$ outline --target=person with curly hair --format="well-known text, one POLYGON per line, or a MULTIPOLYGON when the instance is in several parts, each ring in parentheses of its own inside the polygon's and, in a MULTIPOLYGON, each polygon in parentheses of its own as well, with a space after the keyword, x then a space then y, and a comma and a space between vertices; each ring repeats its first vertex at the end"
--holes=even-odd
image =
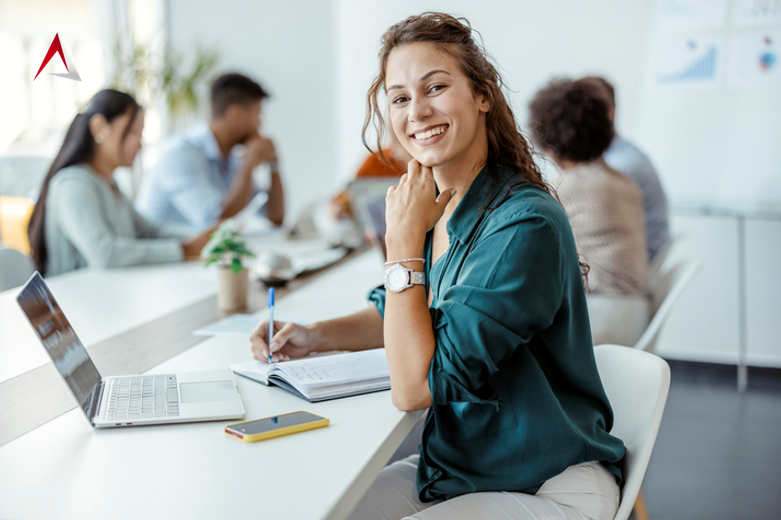
POLYGON ((612 343, 631 346, 639 339, 649 322, 650 308, 643 200, 639 189, 631 179, 608 166, 602 157, 612 141, 614 133, 607 100, 592 80, 555 80, 537 93, 529 105, 532 130, 535 139, 562 171, 553 185, 568 215, 579 251, 590 268, 587 283, 589 292, 588 301, 593 344, 612 343))
POLYGON ((419 453, 385 466, 351 514, 351 519, 554 518, 606 520, 614 517, 618 505, 625 448, 621 440, 610 434, 614 418, 595 363, 580 263, 568 218, 534 163, 529 143, 522 135, 504 93, 501 78, 467 21, 442 13, 422 13, 391 26, 383 36, 379 57, 379 72, 369 88, 364 134, 373 123, 378 135, 372 147, 379 151, 385 131, 391 131, 412 157, 406 172, 386 194, 388 268, 385 285, 369 292, 372 306, 349 316, 304 326, 285 322, 267 346, 268 321, 262 321, 250 338, 255 359, 300 357, 315 351, 385 348, 391 382, 390 401, 404 411, 428 409, 419 453))

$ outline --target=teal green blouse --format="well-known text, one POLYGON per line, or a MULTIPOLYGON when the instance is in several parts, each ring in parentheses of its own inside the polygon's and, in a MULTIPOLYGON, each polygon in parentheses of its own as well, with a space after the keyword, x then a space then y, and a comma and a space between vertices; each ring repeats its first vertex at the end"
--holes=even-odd
MULTIPOLYGON (((447 223, 450 242, 447 252, 431 266, 431 234, 426 238, 426 272, 434 298, 430 310, 437 345, 428 374, 432 403, 424 428, 417 478, 420 500, 427 501, 481 491, 518 491, 535 494, 543 482, 575 464, 598 460, 622 482, 620 463, 625 451, 622 441, 610 434, 614 417, 599 376, 593 351, 586 300, 575 243, 565 211, 543 188, 523 182, 518 175, 501 166, 492 177, 485 168, 477 177, 447 223)), ((385 292, 382 287, 370 291, 369 298, 384 316, 385 292)))

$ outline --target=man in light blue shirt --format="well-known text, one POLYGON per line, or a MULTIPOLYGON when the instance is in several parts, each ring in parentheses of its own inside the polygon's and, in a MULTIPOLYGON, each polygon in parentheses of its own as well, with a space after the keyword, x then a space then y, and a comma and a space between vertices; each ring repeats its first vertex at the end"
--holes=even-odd
MULTIPOLYGON (((631 178, 639 187, 643 199, 645 215, 646 241, 648 250, 649 260, 653 260, 654 256, 670 241, 668 201, 660 180, 649 158, 633 144, 620 137, 616 134, 610 146, 602 157, 611 168, 620 172, 631 178)), ((605 94, 610 106, 610 119, 614 121, 615 107, 615 95, 613 86, 602 77, 589 77, 605 94)))
POLYGON ((280 225, 284 218, 284 195, 273 142, 259 134, 261 103, 268 95, 257 83, 240 74, 225 74, 214 81, 211 88, 211 104, 212 116, 210 121, 172 138, 164 148, 154 168, 145 176, 136 203, 138 211, 150 220, 157 223, 172 222, 185 223, 196 229, 204 229, 220 220, 234 216, 246 206, 258 190, 253 185, 252 172, 260 164, 269 163, 271 171, 271 180, 265 214, 272 223, 280 225))

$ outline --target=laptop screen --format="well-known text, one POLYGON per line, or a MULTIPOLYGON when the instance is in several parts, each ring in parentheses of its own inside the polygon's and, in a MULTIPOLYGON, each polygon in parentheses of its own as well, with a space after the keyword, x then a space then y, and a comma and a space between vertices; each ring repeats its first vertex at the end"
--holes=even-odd
POLYGON ((66 382, 87 417, 91 417, 93 401, 97 396, 101 376, 78 337, 41 276, 36 272, 17 297, 17 301, 49 354, 55 366, 66 382))
POLYGON ((349 184, 348 191, 353 202, 359 220, 365 234, 372 238, 372 241, 379 245, 386 257, 385 238, 386 231, 385 214, 385 198, 389 186, 399 185, 399 177, 368 177, 356 179, 349 184))

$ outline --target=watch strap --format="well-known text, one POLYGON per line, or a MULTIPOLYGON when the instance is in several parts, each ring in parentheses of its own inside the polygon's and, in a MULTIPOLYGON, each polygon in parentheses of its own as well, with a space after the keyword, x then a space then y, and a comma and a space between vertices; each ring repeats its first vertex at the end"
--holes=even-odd
POLYGON ((417 272, 413 271, 414 272, 410 272, 410 283, 413 284, 425 285, 426 281, 426 277, 425 273, 421 272, 417 272))

